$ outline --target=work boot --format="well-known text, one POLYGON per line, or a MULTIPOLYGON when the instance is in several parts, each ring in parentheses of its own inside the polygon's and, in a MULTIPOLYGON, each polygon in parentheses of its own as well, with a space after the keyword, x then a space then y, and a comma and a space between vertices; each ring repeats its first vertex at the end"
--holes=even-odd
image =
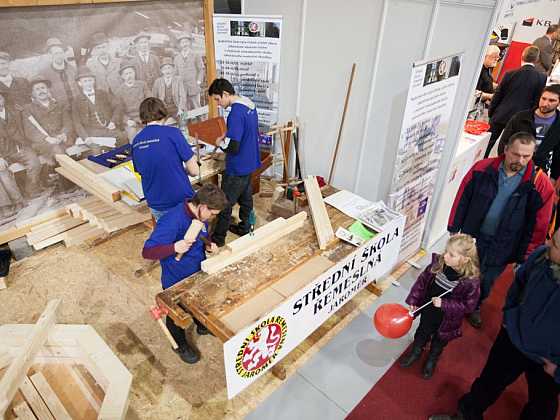
POLYGON ((443 351, 444 345, 438 342, 432 342, 429 354, 425 364, 422 371, 422 375, 424 379, 430 379, 433 375, 436 366, 440 356, 443 351))
POLYGON ((206 335, 211 334, 209 330, 207 329, 205 325, 204 325, 199 321, 195 318, 193 318, 196 325, 196 331, 198 335, 206 335))
POLYGON ((188 364, 193 364, 197 363, 200 359, 200 356, 196 350, 191 347, 187 342, 185 345, 181 346, 176 350, 175 351, 184 362, 188 364))
POLYGON ((408 368, 409 367, 421 357, 423 350, 423 346, 421 346, 417 344, 413 344, 413 346, 409 353, 404 356, 403 357, 399 362, 399 366, 400 366, 404 368, 408 368))
POLYGON ((245 230, 240 227, 240 225, 230 225, 229 230, 231 232, 235 234, 235 235, 242 236, 247 235, 245 234, 249 233, 249 230, 245 230))
POLYGON ((480 309, 478 309, 468 315, 468 321, 474 328, 479 329, 481 328, 482 324, 481 314, 480 309))

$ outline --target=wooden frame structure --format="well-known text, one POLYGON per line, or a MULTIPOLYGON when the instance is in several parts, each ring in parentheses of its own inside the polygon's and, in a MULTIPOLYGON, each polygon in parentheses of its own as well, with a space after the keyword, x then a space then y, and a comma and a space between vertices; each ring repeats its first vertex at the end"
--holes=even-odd
POLYGON ((0 335, 2 339, 0 350, 0 376, 3 369, 7 367, 0 381, 0 416, 12 411, 19 417, 27 418, 66 419, 70 418, 116 420, 125 418, 132 379, 131 374, 91 326, 87 325, 56 325, 56 309, 61 301, 53 300, 48 305, 37 324, 16 324, 0 326, 0 335), (31 413, 31 417, 22 417, 31 413))

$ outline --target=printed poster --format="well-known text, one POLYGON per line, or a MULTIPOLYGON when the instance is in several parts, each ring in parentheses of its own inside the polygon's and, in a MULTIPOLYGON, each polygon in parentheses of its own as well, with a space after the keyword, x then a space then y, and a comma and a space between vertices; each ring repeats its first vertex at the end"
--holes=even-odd
POLYGON ((279 87, 282 23, 282 17, 226 15, 214 15, 214 36, 217 77, 227 78, 234 86, 236 93, 250 98, 256 105, 258 110, 261 129, 265 130, 278 121, 279 87))
POLYGON ((435 177, 438 171, 444 146, 447 140, 450 116, 454 105, 456 90, 458 85, 463 54, 454 54, 441 58, 414 63, 400 136, 391 189, 388 202, 392 209, 406 216, 406 221, 400 260, 407 259, 419 250, 435 186, 435 177))

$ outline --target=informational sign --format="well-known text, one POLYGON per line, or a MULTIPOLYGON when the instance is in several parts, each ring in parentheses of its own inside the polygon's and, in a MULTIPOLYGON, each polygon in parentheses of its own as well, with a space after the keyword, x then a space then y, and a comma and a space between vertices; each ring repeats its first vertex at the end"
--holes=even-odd
POLYGON ((282 17, 234 15, 214 15, 214 36, 217 76, 228 79, 234 86, 236 93, 250 98, 257 106, 261 128, 267 128, 278 121, 279 85, 281 47, 282 17))
POLYGON ((420 247, 435 184, 435 176, 439 167, 444 145, 447 139, 450 115, 453 107, 461 68, 462 54, 454 54, 442 58, 414 63, 400 136, 391 189, 388 202, 392 209, 406 216, 406 222, 400 259, 404 260, 413 255, 420 247))
POLYGON ((325 272, 289 298, 277 308, 253 324, 243 329, 224 344, 224 353, 228 398, 232 398, 256 380, 297 346, 355 295, 373 281, 389 272, 396 264, 403 235, 404 221, 402 217, 385 225, 383 231, 325 272))

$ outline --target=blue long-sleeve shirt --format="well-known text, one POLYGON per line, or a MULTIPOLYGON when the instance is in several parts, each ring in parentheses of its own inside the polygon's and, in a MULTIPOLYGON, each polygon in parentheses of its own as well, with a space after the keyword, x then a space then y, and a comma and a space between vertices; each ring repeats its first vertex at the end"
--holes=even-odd
POLYGON ((175 261, 175 256, 174 243, 183 239, 185 234, 195 217, 188 207, 187 201, 176 206, 159 219, 153 232, 145 243, 142 254, 144 258, 151 259, 159 259, 161 264, 162 276, 161 278, 162 286, 165 289, 201 270, 201 262, 206 259, 205 250, 205 246, 201 236, 208 238, 208 224, 205 222, 202 230, 197 238, 190 248, 183 256, 180 261, 175 261))

